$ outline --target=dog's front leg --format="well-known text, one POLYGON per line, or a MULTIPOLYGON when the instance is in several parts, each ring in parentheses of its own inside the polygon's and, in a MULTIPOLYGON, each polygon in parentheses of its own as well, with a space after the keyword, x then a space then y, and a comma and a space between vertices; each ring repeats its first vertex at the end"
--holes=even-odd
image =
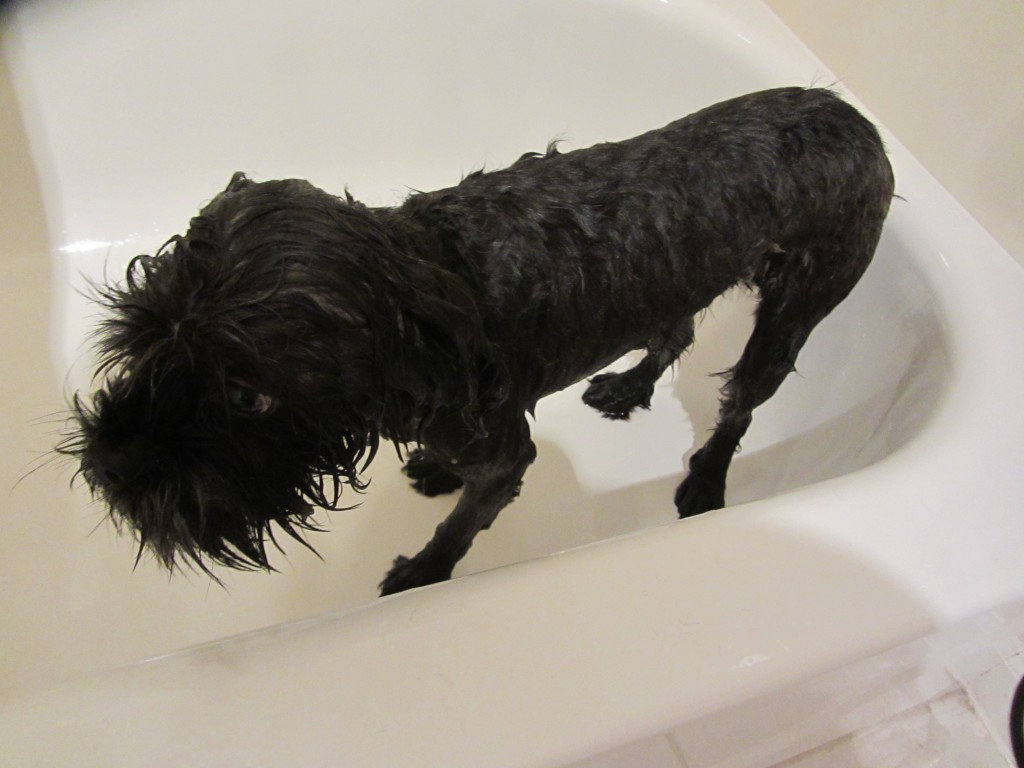
POLYGON ((449 579, 456 564, 468 551, 477 533, 489 527, 500 511, 518 495, 523 475, 536 456, 536 448, 530 439, 527 423, 523 417, 512 435, 504 431, 475 445, 470 457, 460 456, 451 468, 466 482, 460 499, 454 510, 437 528, 433 537, 420 553, 411 558, 399 556, 380 586, 382 596, 449 579))

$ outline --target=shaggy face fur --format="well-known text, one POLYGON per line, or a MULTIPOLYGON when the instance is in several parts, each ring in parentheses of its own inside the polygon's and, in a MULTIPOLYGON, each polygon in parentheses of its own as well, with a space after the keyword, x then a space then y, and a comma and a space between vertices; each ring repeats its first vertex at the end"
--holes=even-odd
POLYGON ((305 543, 297 529, 311 528, 312 505, 338 508, 343 487, 363 488, 362 475, 383 439, 414 448, 405 469, 419 491, 431 495, 465 487, 454 511, 416 558, 399 558, 381 586, 385 594, 446 579, 473 539, 516 494, 535 453, 525 416, 542 397, 592 374, 630 350, 647 349, 648 355, 631 371, 594 377, 583 400, 613 419, 648 406, 656 379, 693 341, 693 316, 738 282, 757 289, 761 298, 752 336, 738 364, 727 375, 718 427, 696 455, 674 501, 681 517, 723 506, 727 468, 756 406, 775 393, 811 330, 849 293, 873 256, 894 189, 891 171, 875 127, 829 91, 790 88, 753 94, 714 106, 633 140, 567 153, 528 154, 506 170, 473 174, 454 188, 413 195, 397 208, 371 209, 296 180, 253 183, 241 174, 155 255, 135 258, 122 285, 100 289, 109 313, 100 332, 102 386, 90 403, 75 400, 75 432, 59 450, 76 457, 91 489, 149 550, 170 568, 182 557, 207 570, 210 561, 241 568, 269 568, 266 547, 274 526, 305 543))

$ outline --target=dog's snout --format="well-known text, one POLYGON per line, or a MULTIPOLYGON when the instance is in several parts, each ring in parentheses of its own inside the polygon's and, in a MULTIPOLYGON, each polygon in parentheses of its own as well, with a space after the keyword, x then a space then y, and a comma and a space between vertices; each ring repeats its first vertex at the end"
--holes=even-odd
POLYGON ((144 459, 140 459, 137 452, 124 447, 99 448, 94 446, 87 451, 84 462, 90 469, 97 480, 110 487, 119 488, 131 483, 139 478, 146 469, 147 463, 144 459))

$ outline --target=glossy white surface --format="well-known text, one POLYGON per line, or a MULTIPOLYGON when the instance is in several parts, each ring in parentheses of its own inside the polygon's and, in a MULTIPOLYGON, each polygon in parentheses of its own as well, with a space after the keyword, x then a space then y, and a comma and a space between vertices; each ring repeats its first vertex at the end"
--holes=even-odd
MULTIPOLYGON (((0 739, 6 753, 59 765, 556 765, 658 732, 1024 594, 1024 481, 1021 477, 1024 273, 889 135, 902 201, 896 201, 876 262, 851 298, 817 330, 779 395, 759 411, 731 475, 727 511, 674 523, 671 496, 687 454, 714 421, 716 381, 705 375, 732 364, 743 341, 749 304, 721 303, 702 324, 695 352, 658 390, 653 409, 626 426, 602 420, 579 403, 576 388, 541 404, 535 431, 540 452, 520 499, 480 538, 450 584, 374 602, 374 588, 392 556, 421 546, 452 502, 414 497, 386 455, 373 465, 374 484, 359 511, 332 515, 332 533, 315 537, 325 564, 292 547, 277 576, 225 574, 232 591, 220 592, 198 577, 168 583, 150 562, 131 575, 132 544, 103 531, 86 537, 102 514, 77 491, 59 514, 60 534, 45 540, 26 533, 0 541, 11 616, 0 739), (111 666, 295 619, 303 620, 141 664, 111 666)), ((51 356, 55 389, 72 366, 69 388, 86 386, 80 348, 89 310, 74 294, 78 272, 118 275, 132 254, 154 249, 240 168, 259 178, 298 176, 375 204, 398 200, 406 189, 445 186, 476 166, 499 166, 559 135, 572 147, 629 136, 731 95, 778 85, 834 79, 761 5, 752 2, 340 3, 306 0, 282 6, 189 0, 174 5, 108 1, 22 4, 5 19, 3 42, 43 192, 52 260, 51 356)), ((69 476, 45 469, 13 493, 11 509, 24 506, 33 483, 69 476)))

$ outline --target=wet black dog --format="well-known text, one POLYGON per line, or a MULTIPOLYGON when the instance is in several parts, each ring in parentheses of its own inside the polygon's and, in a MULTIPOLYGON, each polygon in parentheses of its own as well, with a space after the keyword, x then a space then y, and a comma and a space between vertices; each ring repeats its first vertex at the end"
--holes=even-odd
POLYGON ((336 507, 343 485, 357 487, 382 438, 415 447, 404 469, 427 496, 465 487, 454 510, 419 555, 398 558, 381 586, 385 594, 447 579, 476 536, 515 497, 535 451, 526 417, 540 398, 592 374, 632 349, 648 351, 636 368, 593 378, 583 400, 613 419, 648 406, 656 379, 693 342, 694 315, 736 283, 755 287, 760 297, 753 334, 725 384, 718 424, 676 492, 675 504, 683 517, 722 507, 727 469, 756 408, 778 389, 811 331, 851 290, 871 261, 893 193, 893 175, 876 129, 857 112, 827 90, 789 88, 757 93, 725 102, 633 139, 566 153, 528 154, 506 170, 473 174, 453 188, 413 195, 397 208, 371 209, 296 180, 255 183, 240 174, 155 256, 134 259, 123 285, 101 290, 110 311, 101 336, 103 386, 91 403, 76 402, 75 432, 61 450, 76 457, 89 486, 161 561, 265 568, 272 522, 301 540, 298 528, 310 528, 311 504, 336 507))

